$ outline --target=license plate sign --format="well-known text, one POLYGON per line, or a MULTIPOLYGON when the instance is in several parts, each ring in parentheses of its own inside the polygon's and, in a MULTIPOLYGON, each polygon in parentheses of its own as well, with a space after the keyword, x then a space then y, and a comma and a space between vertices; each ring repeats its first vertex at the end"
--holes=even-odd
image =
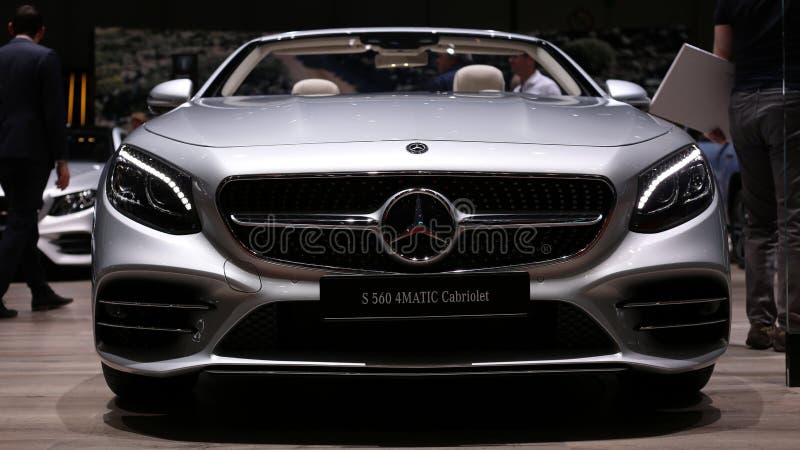
POLYGON ((320 291, 323 317, 330 320, 415 319, 458 317, 526 315, 530 299, 530 280, 527 272, 508 272, 504 273, 425 275, 351 276, 326 276, 321 278, 320 291))

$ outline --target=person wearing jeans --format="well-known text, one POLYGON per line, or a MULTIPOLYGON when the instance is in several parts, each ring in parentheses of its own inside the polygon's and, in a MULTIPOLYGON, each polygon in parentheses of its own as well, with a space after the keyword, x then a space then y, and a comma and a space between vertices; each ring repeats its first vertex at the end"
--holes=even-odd
MULTIPOLYGON (((787 303, 794 312, 800 307, 798 281, 786 276, 789 266, 800 270, 800 38, 800 34, 791 31, 800 27, 799 3, 788 0, 783 3, 772 0, 718 0, 715 13, 714 54, 735 63, 735 76, 730 101, 730 131, 741 169, 742 191, 746 214, 745 232, 746 306, 750 327, 746 342, 749 347, 757 349, 773 348, 783 353, 786 347, 787 303)), ((716 130, 708 136, 718 142, 726 139, 716 130)))

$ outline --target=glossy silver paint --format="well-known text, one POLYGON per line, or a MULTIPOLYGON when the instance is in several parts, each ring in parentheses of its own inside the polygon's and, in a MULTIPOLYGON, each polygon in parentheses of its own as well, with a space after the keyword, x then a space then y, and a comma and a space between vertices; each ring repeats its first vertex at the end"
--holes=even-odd
POLYGON ((384 141, 403 141, 402 150, 411 142, 422 141, 432 148, 421 157, 439 150, 439 141, 456 142, 495 142, 604 147, 631 145, 653 139, 670 131, 671 125, 610 98, 520 96, 512 93, 472 95, 412 93, 341 95, 329 97, 298 97, 286 96, 207 98, 197 99, 185 107, 181 107, 145 125, 148 131, 173 140, 204 147, 247 147, 289 144, 309 144, 384 141), (564 133, 564 127, 579 129, 581 133, 564 133))
POLYGON ((161 83, 153 88, 150 92, 147 99, 148 108, 154 113, 157 114, 168 111, 182 104, 190 99, 193 85, 191 80, 187 79, 177 79, 161 83))
POLYGON ((635 107, 646 111, 649 107, 650 103, 650 99, 644 89, 640 86, 631 82, 623 80, 609 79, 606 83, 610 97, 622 102, 627 103, 635 107))
MULTIPOLYGON (((345 95, 311 98, 289 96, 201 98, 210 81, 191 101, 152 121, 129 136, 126 142, 155 154, 193 176, 193 196, 204 231, 183 236, 165 234, 129 219, 111 206, 101 182, 95 228, 94 293, 108 281, 137 277, 174 280, 215 294, 215 300, 231 307, 230 315, 217 329, 206 328, 199 338, 199 350, 193 355, 155 361, 141 361, 101 351, 101 361, 121 371, 153 376, 165 376, 218 367, 294 368, 295 372, 376 367, 399 368, 403 365, 375 364, 362 359, 338 360, 320 353, 312 360, 258 360, 217 356, 213 350, 228 330, 249 312, 264 303, 286 301, 319 301, 319 278, 337 271, 256 259, 233 237, 217 207, 217 192, 226 178, 247 175, 279 176, 292 175, 327 176, 333 174, 399 172, 588 175, 603 177, 615 188, 616 200, 607 226, 595 244, 575 258, 529 267, 531 300, 554 299, 570 302, 590 314, 610 335, 621 351, 613 354, 580 358, 462 360, 457 367, 501 373, 505 370, 571 364, 589 371, 601 364, 612 364, 663 373, 685 372, 712 365, 726 349, 724 344, 665 349, 648 345, 636 332, 621 324, 616 305, 619 293, 632 284, 668 275, 704 275, 728 286, 729 271, 723 219, 718 198, 698 216, 665 232, 647 234, 630 232, 630 218, 636 201, 639 174, 660 159, 693 142, 686 132, 608 96, 540 98, 510 94, 473 95, 423 94, 345 95), (411 155, 405 147, 416 142, 428 144, 429 151, 411 155)), ((363 31, 356 29, 289 33, 263 39, 273 41, 363 31)), ((489 31, 451 30, 456 33, 529 41, 528 37, 489 31)), ((329 224, 341 223, 342 217, 285 217, 281 220, 329 224)), ((380 217, 369 215, 357 218, 361 226, 373 226, 380 217)), ((420 374, 444 367, 431 361, 417 368, 420 374)), ((240 221, 255 221, 259 217, 235 217, 240 221)))

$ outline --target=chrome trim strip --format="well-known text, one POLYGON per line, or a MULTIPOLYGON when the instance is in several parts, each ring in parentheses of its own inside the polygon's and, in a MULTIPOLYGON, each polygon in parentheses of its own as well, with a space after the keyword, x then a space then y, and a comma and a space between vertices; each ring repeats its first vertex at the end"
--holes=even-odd
POLYGON ((323 321, 351 322, 380 320, 403 321, 411 321, 421 319, 449 319, 472 318, 514 317, 524 317, 528 316, 528 313, 501 313, 497 314, 472 314, 450 315, 431 315, 409 316, 376 316, 354 317, 323 317, 323 321))
POLYGON ((507 228, 530 227, 555 227, 578 226, 589 226, 594 225, 602 221, 604 217, 603 214, 596 213, 578 214, 475 214, 463 215, 459 221, 459 226, 465 228, 507 228))
POLYGON ((230 217, 232 221, 238 225, 247 226, 282 227, 311 228, 377 228, 379 221, 372 215, 346 214, 269 214, 247 213, 245 214, 231 214, 230 217))
POLYGON ((140 331, 145 331, 168 332, 177 333, 192 334, 196 331, 187 329, 173 328, 146 327, 142 326, 131 326, 125 325, 111 324, 103 322, 97 322, 97 325, 106 327, 124 329, 140 331))
MULTIPOLYGON (((248 226, 311 228, 363 229, 367 228, 378 229, 379 221, 375 218, 384 208, 372 214, 262 214, 257 213, 231 214, 230 219, 238 225, 248 226)), ((480 228, 554 227, 577 226, 590 226, 601 222, 604 218, 603 214, 597 213, 575 214, 533 214, 464 214, 457 218, 458 226, 465 229, 480 228)))
POLYGON ((145 303, 126 301, 98 300, 98 304, 102 304, 115 306, 136 307, 159 308, 181 309, 196 310, 209 310, 212 308, 207 305, 179 304, 173 304, 165 303, 161 304, 157 303, 145 303))
POLYGON ((637 327, 636 331, 650 331, 670 329, 674 329, 694 327, 703 326, 715 325, 724 323, 728 322, 728 319, 720 319, 716 320, 685 324, 665 325, 661 325, 645 326, 637 327))
POLYGON ((683 305, 696 304, 717 303, 727 301, 727 298, 709 298, 707 299, 697 299, 681 300, 667 301, 645 302, 638 302, 626 303, 619 306, 624 309, 640 308, 644 308, 652 306, 668 306, 683 305))
POLYGON ((408 177, 423 176, 458 176, 480 178, 534 178, 568 180, 593 180, 605 183, 609 188, 612 194, 612 205, 616 203, 616 191, 614 186, 608 178, 602 175, 585 174, 553 173, 509 172, 454 171, 428 170, 400 170, 398 171, 361 171, 321 173, 317 172, 307 173, 298 172, 290 173, 280 173, 253 175, 230 175, 223 179, 217 187, 217 205, 219 205, 219 196, 224 187, 228 184, 235 181, 250 180, 299 179, 340 178, 369 178, 385 176, 404 176, 408 177))
POLYGON ((389 377, 419 377, 478 376, 519 375, 552 374, 575 374, 579 373, 600 374, 615 374, 625 372, 629 369, 621 367, 610 367, 608 368, 576 368, 554 369, 540 369, 524 368, 517 370, 510 369, 502 370, 475 370, 447 371, 438 372, 434 371, 426 372, 422 370, 412 372, 379 370, 373 371, 367 370, 363 371, 353 370, 345 371, 303 370, 267 370, 205 369, 204 372, 215 375, 248 376, 268 376, 272 375, 281 376, 291 375, 296 376, 320 376, 389 377))

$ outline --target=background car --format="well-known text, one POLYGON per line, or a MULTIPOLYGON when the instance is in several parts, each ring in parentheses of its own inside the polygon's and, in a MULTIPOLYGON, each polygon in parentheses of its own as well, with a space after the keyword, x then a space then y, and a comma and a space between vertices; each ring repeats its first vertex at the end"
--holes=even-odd
POLYGON ((698 145, 703 151, 710 163, 719 187, 720 194, 726 211, 725 215, 729 235, 732 261, 737 263, 740 267, 744 267, 744 234, 743 229, 745 222, 745 213, 741 191, 741 182, 740 169, 734 146, 730 143, 719 144, 706 140, 699 140, 698 145))
POLYGON ((730 277, 722 205, 707 158, 683 130, 644 112, 650 102, 641 86, 609 79, 607 93, 564 53, 546 40, 496 31, 420 28, 355 28, 284 33, 255 39, 234 52, 197 92, 186 78, 156 85, 147 100, 152 110, 167 112, 131 133, 108 163, 98 188, 93 255, 93 316, 95 343, 108 386, 120 397, 154 398, 191 389, 200 372, 232 376, 481 376, 585 373, 618 375, 657 392, 695 393, 704 386, 727 347, 730 329, 730 277), (513 66, 531 67, 529 57, 558 85, 560 96, 510 92, 513 66), (471 61, 455 73, 452 91, 427 90, 433 56, 462 53, 471 61))
MULTIPOLYGON (((118 128, 68 128, 67 133, 68 160, 71 177, 69 186, 63 191, 55 187, 56 174, 52 171, 43 195, 43 203, 39 217, 39 229, 40 237, 37 246, 51 263, 61 266, 91 266, 91 234, 97 186, 105 163, 123 139, 122 131, 118 128)), ((0 187, 0 234, 4 226, 7 204, 0 187)))

